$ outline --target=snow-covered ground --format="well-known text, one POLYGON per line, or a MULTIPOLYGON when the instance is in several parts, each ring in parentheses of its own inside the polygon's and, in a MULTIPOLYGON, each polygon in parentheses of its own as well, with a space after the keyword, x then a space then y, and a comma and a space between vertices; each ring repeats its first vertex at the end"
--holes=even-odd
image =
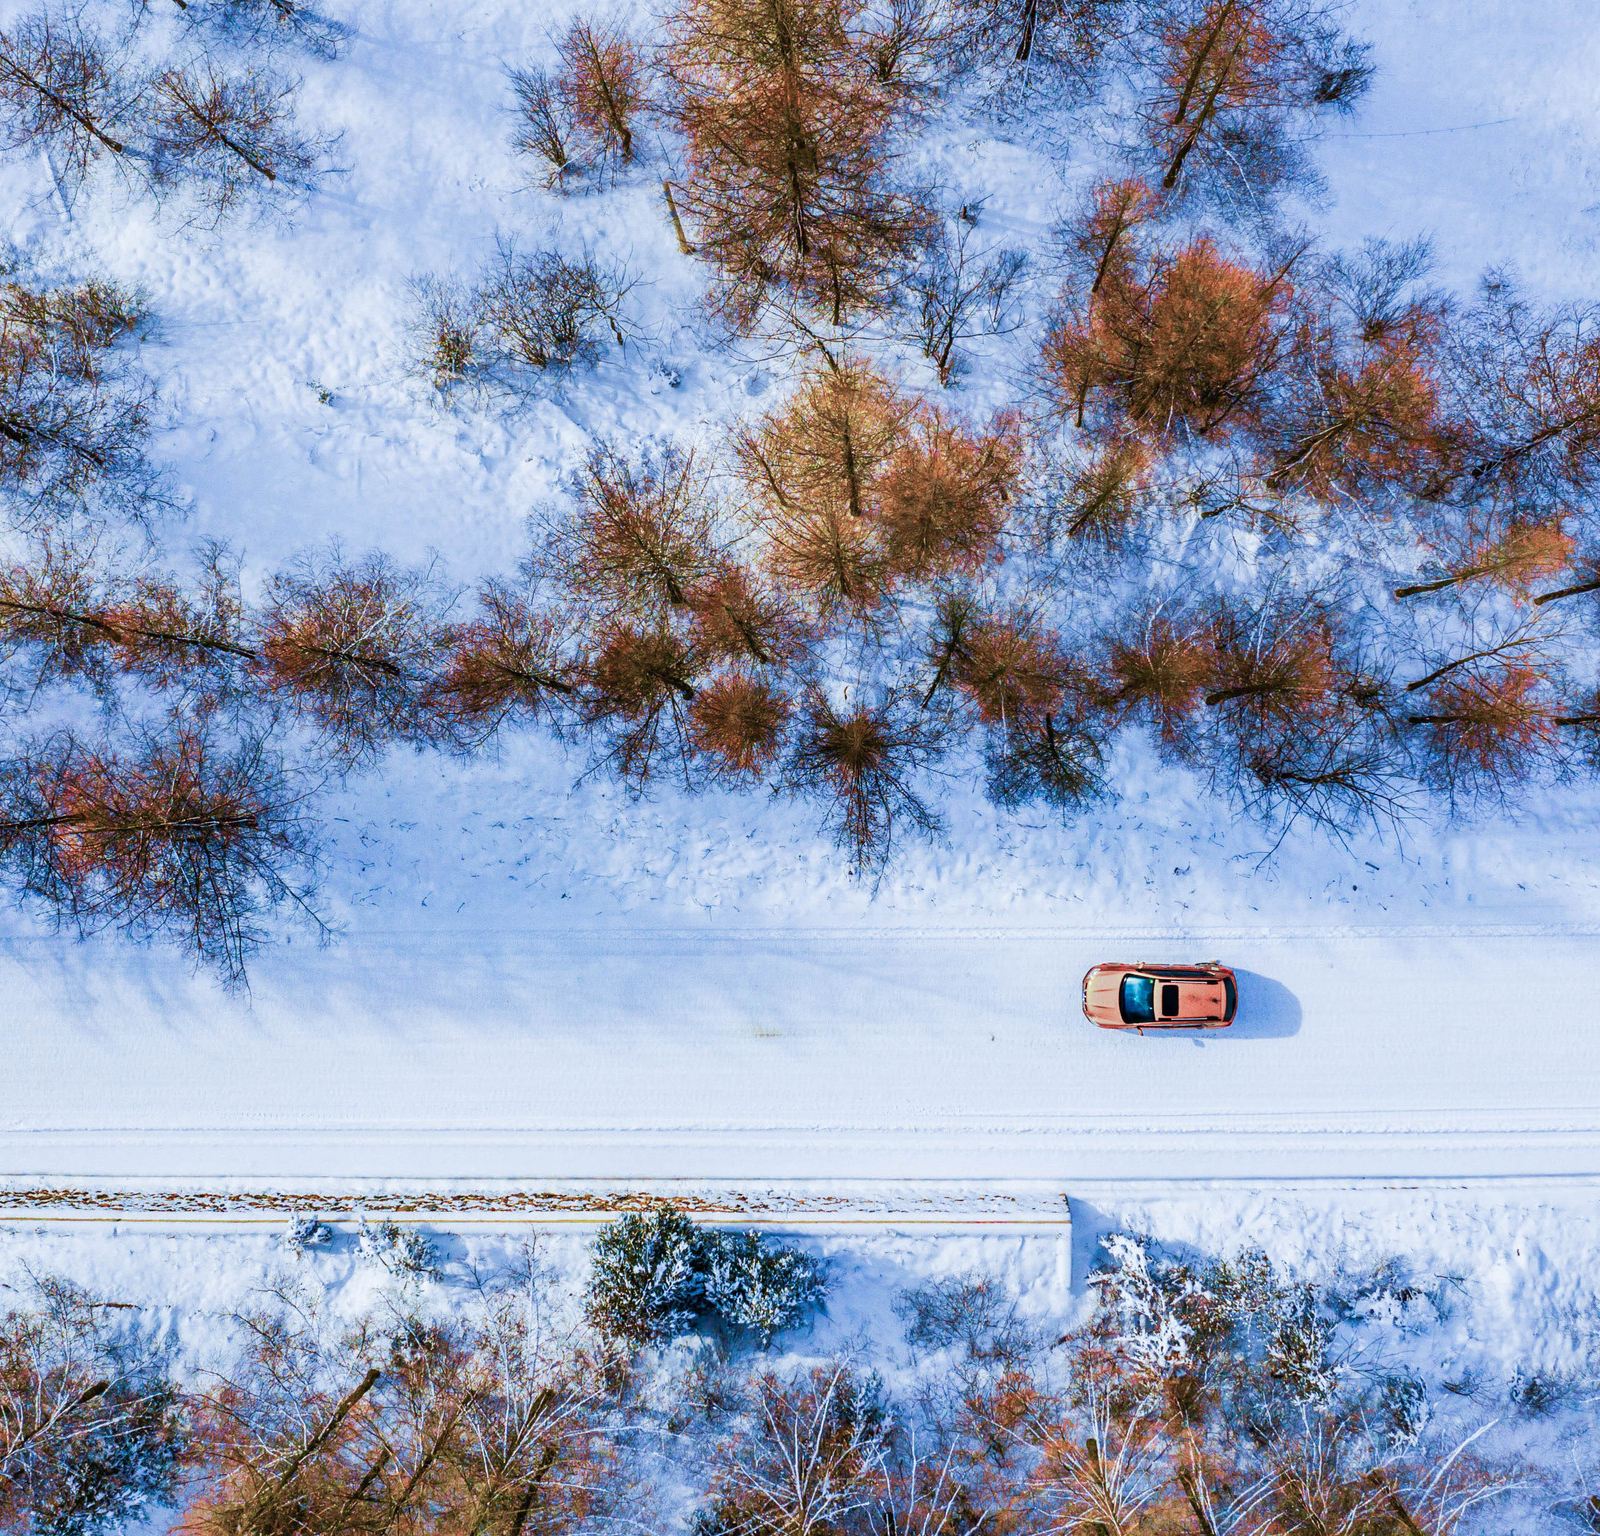
MULTIPOLYGON (((1522 818, 1415 824, 1401 846, 1294 834, 1279 850, 1184 777, 1119 748, 1119 801, 1066 828, 1041 815, 1005 819, 954 784, 946 839, 905 849, 875 893, 850 880, 806 807, 720 793, 633 803, 550 742, 528 736, 472 766, 401 754, 333 796, 327 905, 339 931, 327 950, 296 934, 256 962, 249 998, 230 997, 171 953, 65 940, 10 912, 0 942, 0 1173, 13 1176, 694 1176, 946 1175, 1047 1177, 1600 1174, 1600 1051, 1591 964, 1600 923, 1600 821, 1592 788, 1541 797, 1522 818), (1077 1017, 1077 978, 1095 960, 1215 957, 1245 971, 1241 1026, 1206 1042, 1100 1036, 1077 1017)), ((463 584, 523 553, 526 519, 592 432, 708 434, 782 382, 765 360, 709 347, 693 317, 701 274, 676 253, 651 176, 566 201, 528 190, 506 146, 504 63, 542 52, 571 5, 396 0, 364 9, 342 58, 299 60, 306 122, 342 133, 337 176, 293 220, 197 229, 90 193, 65 218, 39 162, 0 170, 12 238, 46 262, 104 270, 147 291, 160 331, 143 358, 162 385, 171 424, 156 444, 194 508, 160 543, 224 536, 242 548, 249 580, 329 536, 415 560, 436 549, 463 584), (441 406, 403 364, 406 279, 421 270, 472 270, 501 232, 623 249, 639 271, 642 345, 515 413, 441 406)), ((1600 19, 1587 3, 1369 4, 1350 17, 1375 42, 1379 81, 1368 103, 1317 148, 1331 191, 1321 222, 1332 242, 1432 233, 1444 279, 1465 287, 1486 263, 1513 263, 1544 298, 1589 298, 1600 240, 1600 19)), ((951 178, 991 196, 984 218, 998 238, 1033 239, 1090 170, 1088 153, 978 123, 937 150, 951 178)), ((977 371, 966 399, 991 404, 1010 363, 997 355, 977 371)))

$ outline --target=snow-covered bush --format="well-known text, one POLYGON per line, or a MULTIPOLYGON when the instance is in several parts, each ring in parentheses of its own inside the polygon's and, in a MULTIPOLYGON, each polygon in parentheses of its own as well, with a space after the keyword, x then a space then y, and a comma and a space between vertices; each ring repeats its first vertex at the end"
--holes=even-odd
POLYGON ((1328 1403, 1345 1380, 1338 1345, 1338 1309, 1322 1287, 1286 1278, 1261 1250, 1247 1250, 1231 1257, 1190 1262, 1138 1237, 1113 1233, 1102 1244, 1108 1261, 1092 1278, 1102 1297, 1098 1330, 1133 1374, 1153 1380, 1208 1379, 1251 1403, 1267 1394, 1301 1406, 1328 1403))
POLYGON ((689 1330, 703 1303, 704 1288, 699 1235, 692 1221, 676 1208, 663 1206, 644 1213, 629 1213, 603 1228, 595 1240, 586 1307, 591 1323, 605 1336, 636 1348, 689 1330))
POLYGON ((370 1225, 358 1212, 358 1251, 362 1260, 395 1276, 405 1278, 420 1278, 433 1274, 437 1266, 437 1256, 432 1243, 420 1232, 389 1220, 370 1225))
POLYGON ((589 1319, 603 1335, 636 1348, 687 1332, 703 1317, 714 1316, 732 1328, 754 1335, 765 1345, 775 1333, 798 1324, 822 1299, 825 1289, 821 1265, 800 1251, 763 1239, 756 1232, 726 1233, 701 1230, 682 1211, 664 1206, 646 1213, 630 1213, 604 1228, 596 1240, 587 1300, 589 1319))
POLYGON ((292 1212, 282 1237, 283 1246, 298 1259, 309 1249, 327 1246, 332 1240, 332 1230, 326 1222, 315 1216, 292 1212))
POLYGON ((1432 1420, 1432 1407, 1425 1382, 1412 1371, 1403 1371, 1384 1377, 1379 1386, 1379 1407, 1389 1432, 1389 1444, 1393 1449, 1404 1450, 1416 1445, 1432 1420))
POLYGON ((1305 1284, 1291 1287, 1275 1300, 1268 1317, 1269 1334, 1266 1349, 1266 1363, 1269 1376, 1298 1404, 1321 1404, 1330 1401, 1340 1385, 1341 1375, 1334 1353, 1334 1325, 1326 1313, 1316 1288, 1305 1284))
POLYGON ((1537 1418, 1546 1416, 1575 1394, 1574 1383, 1561 1375, 1545 1370, 1527 1370, 1520 1368, 1514 1373, 1509 1386, 1508 1397, 1513 1406, 1529 1417, 1537 1418))
POLYGON ((728 1324, 756 1335, 765 1346, 776 1333, 795 1326, 822 1301, 826 1290, 822 1267, 816 1260, 794 1248, 766 1242, 754 1231, 710 1234, 704 1239, 706 1251, 704 1293, 707 1306, 728 1324))
POLYGON ((141 1513, 170 1499, 179 1487, 189 1430, 179 1389, 166 1375, 160 1355, 114 1326, 109 1305, 63 1280, 24 1273, 16 1283, 0 1282, 7 1299, 0 1313, 0 1531, 38 1536, 107 1536, 142 1525, 141 1513))
POLYGON ((1115 1343, 1137 1369, 1160 1375, 1184 1368, 1191 1361, 1191 1326, 1181 1314, 1181 1301, 1199 1289, 1191 1277, 1145 1240, 1128 1234, 1111 1234, 1102 1245, 1109 1263, 1091 1276, 1090 1283, 1097 1287, 1115 1343))

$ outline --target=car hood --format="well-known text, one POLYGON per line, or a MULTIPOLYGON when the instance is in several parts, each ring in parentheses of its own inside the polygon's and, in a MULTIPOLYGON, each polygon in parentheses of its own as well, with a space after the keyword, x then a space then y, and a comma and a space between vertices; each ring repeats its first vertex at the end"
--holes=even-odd
POLYGON ((1124 970, 1116 970, 1092 972, 1087 979, 1085 998, 1086 1008, 1092 1012, 1120 1020, 1119 990, 1124 970))

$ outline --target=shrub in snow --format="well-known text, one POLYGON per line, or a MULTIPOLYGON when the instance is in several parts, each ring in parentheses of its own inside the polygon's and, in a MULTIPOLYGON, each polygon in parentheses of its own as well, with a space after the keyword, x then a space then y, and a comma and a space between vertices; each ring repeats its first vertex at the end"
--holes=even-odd
POLYGON ((795 1326, 824 1299, 825 1287, 821 1266, 811 1257, 795 1249, 764 1242, 756 1232, 707 1234, 704 1291, 707 1306, 728 1324, 756 1335, 765 1346, 777 1332, 795 1326))
POLYGON ((1190 1362, 1191 1325, 1182 1315, 1182 1300, 1198 1288, 1186 1273, 1142 1239, 1126 1234, 1111 1234, 1102 1244, 1109 1263, 1090 1278, 1098 1290, 1115 1341, 1136 1369, 1160 1375, 1180 1370, 1190 1362))
POLYGON ((1380 1410, 1389 1430, 1389 1443, 1393 1449, 1407 1450, 1418 1442, 1431 1421, 1432 1411, 1425 1383, 1413 1373, 1405 1371, 1385 1377, 1380 1383, 1378 1397, 1380 1410))
POLYGON ((1332 1353, 1334 1325, 1324 1312, 1316 1289, 1306 1284, 1291 1288, 1277 1301, 1267 1319, 1269 1332, 1266 1349, 1266 1366, 1271 1377, 1296 1404, 1324 1404, 1331 1400, 1340 1385, 1341 1373, 1332 1353))
POLYGON ((594 1244, 593 1267, 587 1293, 587 1310, 591 1323, 605 1336, 636 1348, 686 1331, 692 1326, 704 1299, 699 1235, 690 1219, 673 1207, 659 1207, 645 1213, 630 1213, 602 1229, 594 1244))
POLYGON ((708 1314, 767 1343, 775 1333, 795 1325, 822 1300, 825 1288, 820 1264, 797 1250, 766 1241, 753 1231, 737 1234, 702 1231, 678 1209, 663 1206, 647 1213, 631 1213, 604 1228, 596 1239, 586 1305, 591 1322, 604 1335, 635 1348, 683 1334, 708 1314))
POLYGON ((328 1224, 319 1218, 295 1212, 291 1214, 282 1239, 283 1246, 298 1258, 309 1249, 326 1246, 332 1241, 332 1231, 328 1224))
POLYGON ((1101 1294, 1100 1331, 1135 1372, 1159 1380, 1218 1372, 1233 1379, 1247 1400, 1266 1393, 1297 1405, 1327 1404, 1345 1379, 1336 1347, 1337 1310, 1319 1286, 1286 1280, 1262 1251, 1249 1250, 1232 1258, 1189 1263, 1140 1238, 1115 1233, 1103 1243, 1108 1263, 1092 1277, 1101 1294))
POLYGON ((1019 1362, 1032 1351, 1035 1342, 1029 1329, 1020 1321, 1013 1296, 992 1277, 974 1273, 940 1278, 902 1292, 894 1301, 894 1310, 904 1326, 907 1342, 916 1348, 943 1349, 960 1343, 971 1359, 1019 1362))
POLYGON ((436 1270, 436 1254, 432 1243, 419 1231, 387 1220, 371 1225, 358 1213, 358 1251, 363 1261, 381 1268, 391 1275, 407 1278, 430 1276, 436 1270))
POLYGON ((1553 1373, 1537 1370, 1528 1372, 1519 1368, 1512 1378, 1508 1395, 1512 1404, 1529 1417, 1541 1417, 1551 1412, 1574 1394, 1573 1383, 1553 1373))

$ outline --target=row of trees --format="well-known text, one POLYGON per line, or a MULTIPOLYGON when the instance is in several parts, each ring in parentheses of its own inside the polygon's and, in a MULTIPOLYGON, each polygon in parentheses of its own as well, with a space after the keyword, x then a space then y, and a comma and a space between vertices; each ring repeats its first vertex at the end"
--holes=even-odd
MULTIPOLYGON (((845 1356, 775 1362, 728 1337, 669 1346, 592 1331, 531 1250, 504 1271, 470 1271, 463 1287, 425 1299, 414 1280, 389 1289, 386 1307, 346 1324, 325 1315, 313 1289, 289 1281, 233 1321, 226 1358, 212 1358, 185 1388, 122 1309, 56 1281, 26 1278, 0 1321, 0 1531, 39 1536, 97 1536, 161 1505, 176 1506, 176 1530, 212 1536, 385 1533, 575 1536, 655 1510, 650 1528, 755 1536, 1114 1532, 1121 1536, 1458 1536, 1507 1530, 1593 1529, 1593 1508, 1580 1491, 1585 1467, 1534 1466, 1515 1423, 1495 1427, 1509 1387, 1446 1385, 1399 1360, 1396 1343, 1440 1327, 1447 1305, 1392 1264, 1335 1289, 1287 1278, 1260 1252, 1219 1259, 1179 1255, 1115 1236, 1091 1282, 1100 1298, 1090 1323, 1063 1335, 1027 1319, 993 1277, 958 1274, 905 1291, 896 1304, 912 1354, 898 1362, 908 1390, 893 1398, 871 1367, 896 1357, 896 1340, 866 1336, 845 1356)), ((625 1271, 615 1262, 641 1232, 659 1240, 683 1220, 668 1216, 601 1233, 587 1311, 609 1290, 671 1289, 680 1279, 670 1242, 625 1271)), ((1510 1387, 1514 1415, 1550 1413, 1559 1394, 1532 1391, 1510 1387)))
POLYGON ((1173 198, 1220 195, 1233 206, 1268 204, 1281 188, 1313 178, 1301 146, 1319 113, 1349 109, 1370 76, 1364 47, 1339 31, 1334 7, 1309 0, 694 0, 671 9, 660 46, 645 47, 615 26, 580 20, 559 40, 557 69, 513 71, 519 124, 514 143, 543 162, 546 185, 563 186, 579 165, 613 170, 635 159, 645 119, 672 128, 683 155, 682 185, 665 193, 684 250, 698 249, 717 270, 717 308, 740 330, 773 312, 810 314, 833 328, 884 309, 939 227, 927 194, 898 172, 908 130, 937 99, 1002 65, 1007 91, 1035 76, 1048 84, 1044 102, 1091 94, 1108 76, 1118 79, 1126 150, 1173 198))
MULTIPOLYGON (((302 809, 307 786, 266 745, 275 727, 312 747, 328 772, 368 765, 396 742, 472 754, 518 726, 546 726, 631 787, 770 784, 816 803, 857 870, 877 875, 901 834, 939 828, 928 772, 979 744, 992 801, 1073 810, 1104 792, 1113 737, 1132 728, 1278 829, 1306 816, 1338 833, 1403 816, 1422 785, 1465 799, 1600 758, 1600 694, 1563 666, 1553 614, 1597 585, 1570 565, 1573 545, 1535 536, 1478 547, 1442 577, 1398 587, 1388 615, 1338 588, 1283 576, 1252 591, 1096 599, 1094 567, 1056 556, 1133 493, 1106 486, 1104 465, 1079 487, 1083 509, 1027 484, 1036 442, 1019 417, 1002 415, 981 429, 901 392, 868 365, 847 359, 812 373, 779 409, 736 430, 721 463, 670 446, 631 454, 596 443, 562 503, 536 521, 534 550, 515 578, 487 580, 467 602, 433 571, 330 550, 275 575, 247 602, 234 559, 212 546, 191 579, 130 565, 89 537, 46 534, 0 574, 0 626, 12 687, 34 699, 50 684, 87 683, 130 727, 115 748, 56 731, 14 745, 0 777, 3 860, 22 889, 74 924, 187 935, 197 952, 237 979, 266 908, 304 900, 314 847, 302 809), (1483 588, 1498 595, 1482 614, 1459 606, 1432 632, 1400 622, 1414 600, 1483 588), (1023 556, 1020 581, 1001 567, 1007 551, 1023 556)), ((1564 486, 1593 469, 1573 441, 1547 433, 1564 486)), ((1538 502, 1534 479, 1516 468, 1526 505, 1538 502)))
POLYGON ((60 195, 69 203, 93 172, 106 167, 124 184, 159 198, 182 190, 194 215, 214 222, 239 209, 302 192, 327 172, 332 139, 300 129, 294 118, 298 83, 254 46, 219 54, 207 41, 207 31, 255 43, 282 32, 324 51, 336 43, 339 31, 311 9, 285 0, 172 0, 173 14, 190 23, 171 52, 152 4, 112 10, 97 21, 88 9, 49 6, 23 14, 0 31, 0 137, 10 151, 34 148, 45 152, 60 195))

